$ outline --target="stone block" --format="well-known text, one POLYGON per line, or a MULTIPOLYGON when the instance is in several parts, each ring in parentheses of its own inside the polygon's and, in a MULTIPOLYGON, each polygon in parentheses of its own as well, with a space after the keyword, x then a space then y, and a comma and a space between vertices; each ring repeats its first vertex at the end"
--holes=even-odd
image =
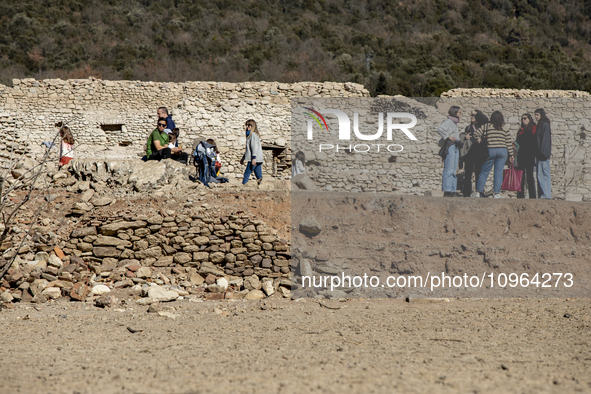
POLYGON ((97 235, 97 231, 96 227, 92 226, 93 227, 88 227, 84 228, 76 229, 73 230, 70 236, 72 238, 82 238, 88 235, 97 235))
POLYGON ((93 250, 93 255, 96 257, 100 258, 111 257, 118 258, 121 253, 121 251, 114 247, 94 247, 93 250))
POLYGON ((143 228, 147 226, 147 223, 144 221, 138 221, 128 222, 124 221, 122 222, 118 222, 105 225, 100 227, 99 232, 104 235, 116 235, 118 231, 122 230, 143 228))

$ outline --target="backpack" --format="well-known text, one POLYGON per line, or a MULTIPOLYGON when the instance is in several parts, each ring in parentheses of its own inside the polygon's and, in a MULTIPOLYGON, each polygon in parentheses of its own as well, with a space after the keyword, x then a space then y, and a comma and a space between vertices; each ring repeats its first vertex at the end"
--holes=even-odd
POLYGON ((196 145, 192 155, 194 160, 194 164, 197 168, 198 178, 205 186, 209 187, 209 182, 220 183, 224 183, 229 182, 227 178, 218 177, 216 168, 217 164, 217 154, 215 150, 215 146, 210 144, 205 141, 201 141, 196 145))

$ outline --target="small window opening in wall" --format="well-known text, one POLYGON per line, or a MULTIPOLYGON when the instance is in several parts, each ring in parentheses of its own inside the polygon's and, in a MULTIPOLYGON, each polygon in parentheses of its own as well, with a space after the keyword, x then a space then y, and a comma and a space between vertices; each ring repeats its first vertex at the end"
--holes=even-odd
POLYGON ((108 132, 121 132, 122 130, 123 124, 103 124, 100 126, 103 131, 108 132))
POLYGON ((271 173, 274 176, 279 177, 290 173, 291 162, 288 163, 288 158, 291 159, 291 152, 285 148, 287 147, 268 143, 262 143, 262 147, 263 151, 272 151, 272 161, 273 165, 271 173))

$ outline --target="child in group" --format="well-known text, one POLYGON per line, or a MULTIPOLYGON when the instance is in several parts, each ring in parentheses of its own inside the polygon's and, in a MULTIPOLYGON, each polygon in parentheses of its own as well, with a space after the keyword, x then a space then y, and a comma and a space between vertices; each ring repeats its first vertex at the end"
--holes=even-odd
POLYGON ((60 146, 60 158, 59 167, 67 165, 73 158, 73 145, 75 141, 71 131, 68 126, 62 126, 59 132, 62 140, 60 146))
POLYGON ((292 178, 296 176, 296 175, 303 174, 305 171, 305 156, 303 152, 302 151, 298 151, 295 155, 295 160, 292 164, 292 178))
POLYGON ((254 172, 257 179, 257 184, 260 185, 263 177, 262 172, 263 158, 263 154, 260 136, 255 120, 249 119, 245 123, 246 145, 245 152, 240 162, 241 166, 246 161, 247 165, 245 170, 242 185, 246 184, 249 180, 251 173, 254 172))
POLYGON ((221 163, 220 159, 219 150, 216 143, 212 138, 206 140, 206 142, 212 145, 216 155, 215 159, 214 172, 215 176, 219 176, 220 175, 221 163))
POLYGON ((178 143, 178 139, 180 132, 178 128, 174 128, 169 135, 169 142, 168 146, 171 150, 171 158, 176 161, 183 162, 181 163, 187 164, 188 160, 188 154, 183 152, 182 147, 178 143))
POLYGON ((219 176, 217 164, 219 160, 219 151, 214 140, 212 138, 198 143, 194 152, 195 160, 195 164, 197 168, 197 175, 199 179, 208 188, 210 183, 227 183, 229 179, 219 176))
POLYGON ((171 150, 178 147, 178 137, 179 133, 178 128, 175 128, 174 130, 169 133, 167 131, 168 129, 165 130, 169 136, 169 141, 168 148, 172 149, 171 150))

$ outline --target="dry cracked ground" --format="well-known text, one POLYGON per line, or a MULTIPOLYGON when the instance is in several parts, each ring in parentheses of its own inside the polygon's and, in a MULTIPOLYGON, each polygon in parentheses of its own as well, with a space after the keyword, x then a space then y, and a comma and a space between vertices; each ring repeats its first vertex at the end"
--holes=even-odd
POLYGON ((0 388, 3 393, 57 392, 62 393, 111 393, 304 392, 485 392, 490 393, 591 392, 591 307, 587 299, 546 299, 526 300, 504 299, 473 300, 459 299, 435 303, 408 303, 400 299, 362 300, 269 300, 260 301, 230 300, 203 302, 175 301, 150 314, 145 307, 130 304, 114 309, 100 309, 80 303, 61 302, 39 305, 22 305, 0 312, 1 358, 0 388))

